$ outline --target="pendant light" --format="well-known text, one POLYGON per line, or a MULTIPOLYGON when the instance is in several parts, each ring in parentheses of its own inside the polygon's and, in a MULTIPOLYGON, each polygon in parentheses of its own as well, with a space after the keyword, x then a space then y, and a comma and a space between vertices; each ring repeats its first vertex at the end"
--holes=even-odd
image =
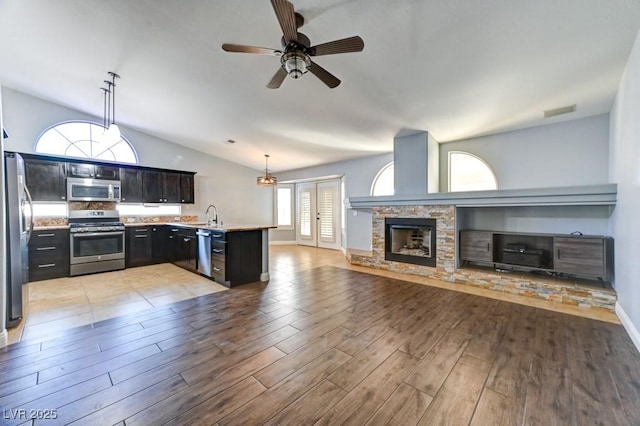
POLYGON ((106 132, 107 139, 113 142, 117 141, 121 138, 121 134, 119 128, 116 123, 115 116, 115 86, 116 88, 115 80, 121 76, 113 72, 109 71, 108 73, 112 79, 109 85, 110 92, 111 116, 111 121, 108 128, 106 132))
POLYGON ((269 173, 268 166, 268 158, 271 157, 267 154, 265 154, 265 175, 263 176, 259 176, 257 179, 257 184, 260 186, 273 186, 277 184, 277 178, 269 173))

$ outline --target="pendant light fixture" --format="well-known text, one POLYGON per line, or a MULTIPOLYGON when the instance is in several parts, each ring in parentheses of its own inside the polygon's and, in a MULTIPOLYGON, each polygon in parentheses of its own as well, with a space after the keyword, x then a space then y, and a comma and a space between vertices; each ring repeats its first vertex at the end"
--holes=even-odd
POLYGON ((101 88, 104 94, 104 110, 103 127, 105 128, 104 137, 105 141, 114 143, 121 139, 121 134, 119 128, 116 123, 115 116, 115 86, 116 88, 115 80, 121 76, 113 72, 109 71, 108 74, 111 78, 111 80, 104 80, 104 83, 108 86, 105 88, 101 88))
POLYGON ((273 186, 277 184, 277 178, 269 173, 268 164, 268 158, 271 157, 267 154, 265 154, 265 175, 263 176, 259 176, 257 179, 257 184, 260 186, 273 186))

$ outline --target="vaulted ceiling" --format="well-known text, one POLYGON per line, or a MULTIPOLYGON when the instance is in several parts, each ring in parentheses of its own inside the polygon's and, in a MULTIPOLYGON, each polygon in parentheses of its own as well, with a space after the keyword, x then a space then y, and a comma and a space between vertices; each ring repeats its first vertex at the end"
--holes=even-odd
POLYGON ((286 79, 279 90, 264 87, 279 67, 278 57, 222 52, 223 42, 278 48, 282 34, 269 0, 0 0, 0 80, 4 86, 100 117, 104 102, 99 88, 110 70, 122 75, 117 87, 117 121, 134 129, 257 169, 263 168, 263 154, 271 153, 270 168, 280 171, 391 151, 394 135, 411 130, 425 130, 443 142, 609 112, 631 48, 640 27, 640 3, 636 0, 481 0, 293 0, 294 8, 307 19, 300 31, 317 44, 358 34, 365 40, 364 52, 317 57, 315 61, 341 79, 343 84, 331 90, 309 73, 299 80, 286 79), (544 120, 542 111, 577 103, 576 112, 544 120))

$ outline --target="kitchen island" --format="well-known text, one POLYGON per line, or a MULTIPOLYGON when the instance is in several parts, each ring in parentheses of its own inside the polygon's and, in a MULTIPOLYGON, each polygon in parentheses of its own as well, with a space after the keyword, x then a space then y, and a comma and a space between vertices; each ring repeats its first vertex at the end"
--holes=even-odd
POLYGON ((231 287, 252 282, 269 280, 268 237, 268 230, 274 226, 240 224, 226 225, 210 225, 206 223, 175 222, 167 224, 171 249, 170 260, 177 265, 205 276, 220 284, 231 287))

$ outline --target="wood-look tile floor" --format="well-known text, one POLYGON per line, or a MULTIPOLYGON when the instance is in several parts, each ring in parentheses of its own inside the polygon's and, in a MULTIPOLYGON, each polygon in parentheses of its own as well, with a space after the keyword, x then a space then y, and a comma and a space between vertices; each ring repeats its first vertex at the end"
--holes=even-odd
POLYGON ((0 350, 0 406, 5 424, 31 424, 24 416, 57 417, 49 420, 35 420, 34 424, 141 425, 179 424, 238 425, 270 424, 519 425, 636 425, 640 423, 640 356, 620 324, 614 324, 337 267, 318 249, 291 250, 273 249, 271 282, 251 284, 69 329, 58 335, 27 339, 0 350))

